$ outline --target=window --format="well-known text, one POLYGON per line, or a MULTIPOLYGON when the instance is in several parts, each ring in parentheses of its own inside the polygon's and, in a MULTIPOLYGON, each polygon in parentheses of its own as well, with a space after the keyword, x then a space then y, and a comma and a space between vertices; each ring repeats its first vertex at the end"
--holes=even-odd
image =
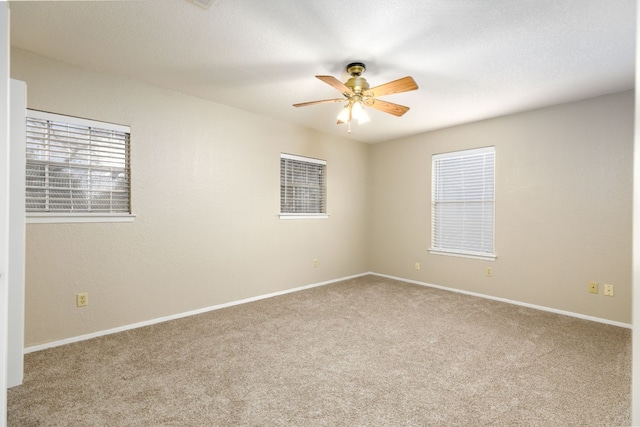
POLYGON ((432 242, 431 253, 463 256, 484 259, 495 259, 494 246, 494 185, 495 151, 494 147, 482 148, 434 155, 432 159, 432 242))
POLYGON ((26 128, 26 209, 28 222, 132 221, 130 203, 130 172, 129 151, 130 131, 128 127, 32 110, 28 110, 26 128))
POLYGON ((281 180, 280 193, 281 201, 280 218, 286 219, 299 218, 326 218, 326 161, 282 153, 280 162, 281 180))

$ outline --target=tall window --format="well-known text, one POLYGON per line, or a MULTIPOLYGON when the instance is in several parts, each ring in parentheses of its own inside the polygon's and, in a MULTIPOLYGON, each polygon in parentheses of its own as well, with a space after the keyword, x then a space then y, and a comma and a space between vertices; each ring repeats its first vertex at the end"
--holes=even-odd
POLYGON ((482 148, 434 155, 432 159, 432 245, 429 252, 487 259, 495 259, 494 244, 494 193, 495 147, 482 148))
POLYGON ((280 161, 280 173, 281 178, 280 191, 281 200, 280 209, 280 217, 284 219, 295 218, 320 217, 326 217, 326 161, 282 153, 280 161))
POLYGON ((35 217, 64 216, 71 218, 75 215, 92 216, 126 215, 131 213, 130 202, 130 174, 129 153, 130 131, 128 127, 32 110, 28 110, 26 128, 26 215, 35 217))

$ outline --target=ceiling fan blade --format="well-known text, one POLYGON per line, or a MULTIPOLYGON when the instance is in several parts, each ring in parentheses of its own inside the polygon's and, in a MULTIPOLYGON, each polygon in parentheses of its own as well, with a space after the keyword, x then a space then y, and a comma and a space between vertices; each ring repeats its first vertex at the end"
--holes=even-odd
POLYGON ((339 80, 332 76, 327 76, 317 75, 316 78, 317 78, 328 84, 344 94, 353 94, 353 91, 343 83, 339 81, 339 80))
POLYGON ((369 90, 373 97, 377 97, 391 94, 405 92, 418 89, 418 86, 412 77, 408 76, 403 78, 380 85, 373 88, 369 90))
POLYGON ((338 98, 336 99, 330 99, 314 101, 295 104, 292 105, 295 107, 301 107, 320 104, 329 103, 342 102, 347 100, 344 98, 338 98))
POLYGON ((404 106, 376 99, 371 102, 366 104, 367 106, 378 110, 387 113, 394 115, 399 117, 406 113, 409 109, 409 107, 404 106))

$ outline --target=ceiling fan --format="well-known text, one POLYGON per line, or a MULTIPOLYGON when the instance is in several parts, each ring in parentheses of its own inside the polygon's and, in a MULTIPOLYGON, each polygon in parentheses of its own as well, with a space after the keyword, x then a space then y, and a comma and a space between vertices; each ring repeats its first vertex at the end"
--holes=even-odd
POLYGON ((346 102, 345 106, 337 117, 337 124, 347 123, 349 134, 351 131, 351 120, 355 119, 360 124, 368 122, 369 118, 364 108, 365 106, 400 117, 408 111, 409 107, 396 104, 378 99, 377 97, 419 89, 413 78, 409 76, 370 88, 368 83, 362 75, 366 68, 364 63, 357 62, 348 64, 346 70, 352 77, 344 84, 334 77, 319 75, 315 77, 328 84, 342 93, 343 98, 330 99, 294 104, 293 107, 299 107, 336 102, 346 102))

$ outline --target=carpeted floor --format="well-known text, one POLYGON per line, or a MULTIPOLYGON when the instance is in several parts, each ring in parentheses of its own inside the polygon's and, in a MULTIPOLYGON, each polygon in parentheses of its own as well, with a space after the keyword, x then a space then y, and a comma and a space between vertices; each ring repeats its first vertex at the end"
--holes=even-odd
POLYGON ((8 391, 8 426, 471 426, 617 426, 630 424, 631 330, 372 276, 368 276, 33 353, 26 355, 24 384, 8 391))

